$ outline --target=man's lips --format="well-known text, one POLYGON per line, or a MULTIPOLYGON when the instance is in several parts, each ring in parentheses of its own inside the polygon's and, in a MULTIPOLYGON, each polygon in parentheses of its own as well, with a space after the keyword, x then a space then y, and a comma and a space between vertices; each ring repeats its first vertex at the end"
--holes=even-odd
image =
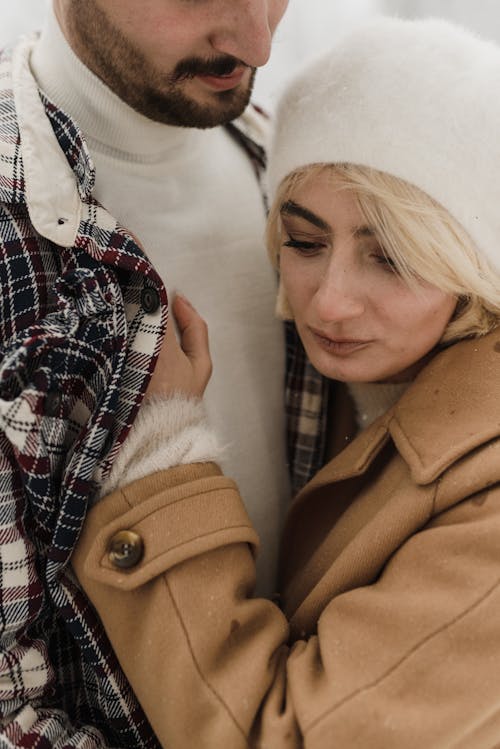
POLYGON ((354 339, 343 337, 337 337, 335 338, 328 336, 320 330, 310 327, 308 328, 317 344, 326 351, 333 354, 341 356, 347 356, 369 345, 373 341, 369 340, 354 339))
POLYGON ((230 75, 197 75, 196 78, 198 80, 208 88, 214 91, 226 91, 236 88, 242 81, 249 68, 239 66, 230 75))

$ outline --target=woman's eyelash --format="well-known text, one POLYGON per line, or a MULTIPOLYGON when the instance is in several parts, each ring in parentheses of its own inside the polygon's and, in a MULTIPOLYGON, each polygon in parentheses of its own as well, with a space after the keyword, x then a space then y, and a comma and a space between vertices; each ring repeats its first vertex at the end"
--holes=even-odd
POLYGON ((320 245, 316 242, 310 242, 297 240, 290 238, 285 242, 284 241, 283 246, 302 250, 312 250, 317 249, 320 245))
POLYGON ((376 253, 375 257, 379 263, 387 266, 394 270, 396 269, 396 265, 394 260, 386 254, 383 252, 379 253, 376 253))

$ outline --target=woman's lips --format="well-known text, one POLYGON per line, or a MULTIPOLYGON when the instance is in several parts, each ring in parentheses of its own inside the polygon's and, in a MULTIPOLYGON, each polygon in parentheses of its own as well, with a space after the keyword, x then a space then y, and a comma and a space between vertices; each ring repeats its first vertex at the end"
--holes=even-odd
POLYGON ((197 75, 196 77, 200 82, 213 91, 227 91, 235 88, 242 82, 243 78, 247 72, 248 68, 242 67, 238 67, 234 72, 229 75, 225 76, 197 75))
POLYGON ((373 341, 369 340, 364 340, 343 338, 330 338, 320 331, 310 327, 309 329, 316 343, 327 352, 340 356, 348 356, 353 353, 366 347, 373 341))

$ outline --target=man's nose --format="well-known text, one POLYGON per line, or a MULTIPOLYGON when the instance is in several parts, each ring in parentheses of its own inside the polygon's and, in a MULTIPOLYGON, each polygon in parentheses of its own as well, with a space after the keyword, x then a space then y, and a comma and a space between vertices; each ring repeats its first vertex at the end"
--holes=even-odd
POLYGON ((227 5, 223 16, 218 21, 217 28, 211 36, 210 40, 213 48, 218 52, 237 58, 250 67, 258 67, 264 65, 268 60, 270 55, 272 36, 276 26, 286 6, 286 2, 282 0, 231 0, 227 5))
POLYGON ((315 312, 321 322, 328 323, 339 323, 360 317, 365 312, 365 304, 362 291, 358 285, 347 267, 342 267, 333 263, 321 280, 314 297, 315 312))

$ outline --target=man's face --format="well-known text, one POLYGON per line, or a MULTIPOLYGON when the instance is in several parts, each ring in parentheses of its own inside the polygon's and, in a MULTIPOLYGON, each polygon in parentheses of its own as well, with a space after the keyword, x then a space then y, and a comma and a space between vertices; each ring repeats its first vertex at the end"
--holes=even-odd
POLYGON ((88 67, 126 103, 149 118, 167 124, 202 128, 211 127, 230 121, 242 113, 249 101, 256 67, 265 64, 269 57, 272 36, 288 4, 288 0, 54 0, 55 10, 64 32, 76 53, 88 67))

